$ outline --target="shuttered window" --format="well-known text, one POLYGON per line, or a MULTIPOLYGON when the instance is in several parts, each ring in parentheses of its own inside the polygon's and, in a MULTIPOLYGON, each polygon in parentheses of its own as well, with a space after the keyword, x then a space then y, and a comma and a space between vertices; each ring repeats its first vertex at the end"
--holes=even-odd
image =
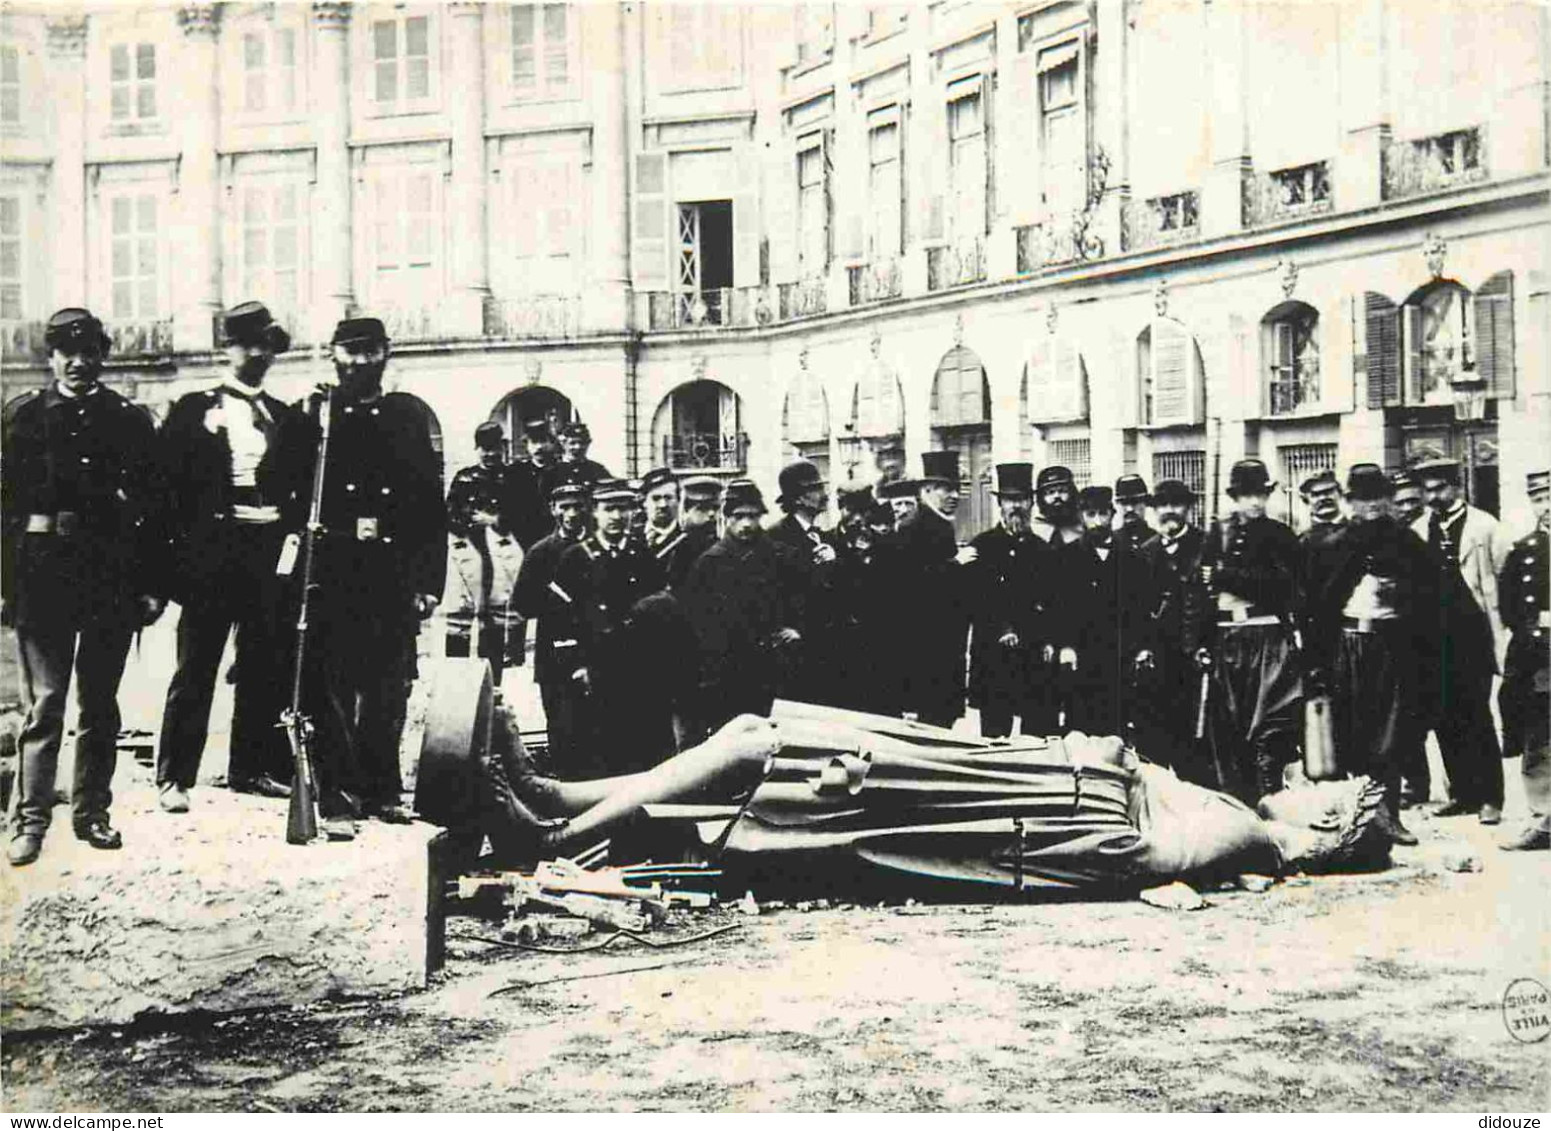
POLYGON ((1071 341, 1038 334, 1031 345, 1025 369, 1025 419, 1033 424, 1079 420, 1087 418, 1086 377, 1083 360, 1071 341))
POLYGON ((1378 409, 1401 404, 1401 370, 1399 346, 1399 311, 1395 304, 1382 294, 1367 291, 1362 297, 1362 316, 1363 340, 1361 349, 1354 351, 1354 364, 1358 378, 1365 383, 1367 408, 1378 409))
POLYGON ((0 319, 13 321, 22 319, 24 287, 22 251, 22 197, 18 195, 0 196, 0 319))
POLYGON ((869 261, 891 260, 903 252, 904 185, 900 121, 897 107, 890 110, 869 115, 868 146, 869 168, 869 230, 867 252, 869 261))
POLYGON ((297 181, 276 183, 258 183, 244 186, 241 191, 241 229, 240 252, 242 298, 266 302, 282 322, 294 325, 302 308, 302 242, 304 215, 305 186, 297 181))
POLYGON ((554 96, 566 93, 572 84, 573 68, 571 61, 573 21, 567 4, 518 4, 511 9, 511 81, 517 97, 554 96))
POLYGON ((819 277, 828 269, 830 228, 830 187, 826 138, 822 132, 801 139, 797 156, 797 177, 799 198, 797 243, 801 276, 806 279, 819 277))
POLYGON ((932 427, 950 427, 988 423, 990 419, 989 391, 983 366, 977 356, 967 348, 960 346, 949 351, 938 368, 933 390, 932 409, 932 427))
POLYGON ((662 290, 667 286, 668 225, 665 199, 666 185, 666 156, 662 154, 638 154, 635 159, 635 210, 632 231, 634 243, 632 262, 637 288, 645 290, 662 290))
POLYGON ((817 443, 828 440, 829 430, 827 402, 821 381, 808 370, 800 370, 797 378, 787 394, 783 411, 785 438, 789 444, 817 443))
POLYGON ((865 438, 877 438, 902 434, 904 430, 903 398, 899 378, 880 361, 875 360, 862 375, 857 384, 853 401, 852 425, 856 435, 865 438))
POLYGON ((1486 382, 1488 395, 1495 398, 1512 399, 1516 393, 1515 368, 1516 362, 1513 307, 1513 272, 1501 272, 1488 280, 1474 296, 1475 356, 1477 371, 1486 382))
POLYGON ((0 47, 0 124, 14 125, 21 123, 21 55, 17 46, 5 45, 0 47))
POLYGON ((113 197, 109 205, 111 236, 110 255, 112 318, 133 321, 151 321, 160 316, 158 199, 150 194, 127 194, 113 197))
POLYGON ((1169 319, 1156 319, 1138 340, 1138 370, 1141 381, 1142 419, 1145 424, 1155 426, 1198 423, 1200 415, 1199 392, 1200 382, 1200 366, 1193 337, 1179 323, 1169 319))
POLYGON ((111 117, 115 122, 148 121, 157 118, 157 74, 155 45, 150 43, 119 43, 110 48, 110 105, 111 117))
POLYGON ((425 16, 408 16, 374 21, 371 26, 373 69, 372 99, 385 109, 427 100, 431 95, 432 74, 431 32, 429 18, 425 16))

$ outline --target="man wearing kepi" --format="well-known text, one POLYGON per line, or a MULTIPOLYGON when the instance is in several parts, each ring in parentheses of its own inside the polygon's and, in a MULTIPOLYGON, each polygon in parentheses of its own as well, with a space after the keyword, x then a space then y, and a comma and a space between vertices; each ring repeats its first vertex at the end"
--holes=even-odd
POLYGON ((1227 491, 1235 511, 1208 531, 1201 574, 1209 600, 1207 638, 1196 653, 1197 663, 1210 670, 1208 719, 1217 788, 1252 804, 1281 787, 1283 768, 1297 758, 1304 695, 1301 664, 1293 633, 1301 602, 1301 563, 1298 539, 1287 526, 1266 516, 1265 511, 1273 485, 1263 461, 1244 458, 1231 467, 1227 491))
POLYGON ((710 476, 692 476, 682 483, 682 502, 674 536, 659 545, 655 552, 665 569, 666 582, 671 589, 679 588, 695 563, 718 539, 717 514, 721 502, 722 482, 710 476))
POLYGON ((1436 676, 1424 695, 1449 781, 1450 800, 1434 813, 1441 818, 1478 813, 1481 824, 1499 824, 1503 797, 1501 750, 1489 709, 1492 678, 1498 672, 1504 635, 1498 609, 1498 578, 1508 547, 1501 526, 1488 514, 1464 503, 1458 462, 1444 458, 1420 464, 1413 469, 1423 488, 1430 513, 1411 527, 1434 551, 1440 572, 1438 613, 1441 638, 1436 676))
POLYGON ((967 620, 964 607, 965 577, 961 567, 977 561, 978 553, 973 547, 958 547, 951 519, 958 507, 960 492, 957 451, 935 451, 922 453, 923 474, 918 481, 920 505, 914 516, 900 527, 897 536, 901 590, 915 623, 915 645, 905 663, 904 710, 933 725, 949 727, 964 711, 967 620))
MULTIPOLYGON (((336 375, 315 572, 314 610, 308 643, 307 708, 318 731, 319 806, 324 818, 346 818, 352 805, 340 792, 359 793, 365 815, 403 820, 398 744, 414 660, 414 642, 420 621, 434 611, 446 582, 446 513, 439 459, 432 443, 429 407, 411 394, 381 390, 390 345, 381 321, 363 316, 338 322, 331 342, 336 375)), ((319 436, 316 413, 307 413, 281 436, 284 453, 275 487, 260 483, 271 498, 278 491, 290 528, 300 530, 306 519, 319 436)))
POLYGON ((1001 518, 998 525, 974 537, 969 544, 977 553, 977 561, 967 569, 970 579, 968 595, 973 617, 968 701, 979 709, 982 735, 1001 738, 1011 733, 1014 715, 1020 716, 1023 733, 1032 733, 1040 719, 1029 703, 1035 677, 1034 649, 1041 635, 1042 599, 1051 580, 1048 569, 1052 548, 1030 531, 1033 465, 1025 463, 998 464, 996 495, 1001 518))
POLYGON ((504 460, 504 435, 500 423, 487 420, 475 428, 474 439, 479 455, 476 463, 457 470, 449 487, 447 503, 453 573, 452 593, 457 606, 443 609, 447 626, 446 655, 467 657, 477 635, 476 654, 490 661, 495 682, 499 684, 507 659, 522 660, 523 625, 511 604, 511 592, 523 555, 514 529, 518 508, 518 490, 512 471, 504 460))
POLYGON ((1527 476, 1527 491, 1536 515, 1536 529, 1514 544, 1503 567, 1499 584, 1499 606, 1502 619, 1511 632, 1499 701, 1503 724, 1505 757, 1520 757, 1529 817, 1524 827, 1500 846, 1508 850, 1546 850, 1551 847, 1551 569, 1551 471, 1540 470, 1527 476))
POLYGON ((160 453, 169 495, 172 597, 183 606, 177 628, 177 667, 169 685, 160 734, 157 773, 161 809, 172 813, 187 811, 206 739, 216 677, 228 635, 236 628, 236 684, 227 781, 232 790, 277 798, 289 795, 290 755, 278 721, 287 704, 289 635, 284 628, 282 583, 276 572, 285 536, 278 501, 259 489, 260 468, 270 459, 281 428, 293 422, 298 411, 263 390, 263 382, 275 356, 289 349, 290 337, 260 302, 246 302, 227 312, 224 319, 228 373, 217 388, 183 395, 171 408, 160 435, 160 453))
POLYGON ((1077 490, 1072 472, 1062 465, 1050 465, 1039 471, 1035 486, 1039 516, 1031 525, 1032 532, 1052 545, 1075 542, 1082 537, 1083 529, 1077 508, 1077 490))
POLYGON ((1421 541, 1387 511, 1393 487, 1379 466, 1364 462, 1350 468, 1346 490, 1351 514, 1313 564, 1308 576, 1304 626, 1306 681, 1312 689, 1328 688, 1332 697, 1338 766, 1350 774, 1365 774, 1385 789, 1385 806, 1379 823, 1396 843, 1413 846, 1418 840, 1399 822, 1403 760, 1415 733, 1420 672, 1427 666, 1436 623, 1436 571, 1421 541))
POLYGON ((147 414, 98 382, 110 341, 99 320, 86 309, 66 308, 51 316, 44 331, 54 381, 44 389, 22 394, 5 406, 0 441, 1 619, 16 626, 26 720, 18 739, 18 794, 8 858, 17 867, 36 860, 52 818, 59 751, 73 669, 79 708, 72 794, 72 821, 76 837, 99 849, 119 849, 123 840, 108 820, 119 723, 118 689, 134 630, 157 619, 163 607, 157 578, 162 501, 153 451, 154 429, 147 414))

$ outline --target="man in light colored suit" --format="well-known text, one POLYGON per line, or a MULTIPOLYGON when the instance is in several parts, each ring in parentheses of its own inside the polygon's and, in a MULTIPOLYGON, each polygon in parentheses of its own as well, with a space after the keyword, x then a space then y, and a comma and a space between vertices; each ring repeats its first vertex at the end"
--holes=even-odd
POLYGON ((1467 505, 1461 491, 1459 463, 1442 458, 1422 463, 1412 469, 1422 486, 1429 512, 1411 527, 1434 551, 1440 572, 1440 647, 1436 677, 1429 686, 1434 726, 1449 781, 1450 800, 1435 813, 1445 817, 1477 813, 1482 824, 1499 824, 1503 797, 1502 753, 1489 708, 1493 676, 1500 671, 1506 639, 1499 613, 1497 580, 1511 544, 1501 526, 1490 514, 1467 505))

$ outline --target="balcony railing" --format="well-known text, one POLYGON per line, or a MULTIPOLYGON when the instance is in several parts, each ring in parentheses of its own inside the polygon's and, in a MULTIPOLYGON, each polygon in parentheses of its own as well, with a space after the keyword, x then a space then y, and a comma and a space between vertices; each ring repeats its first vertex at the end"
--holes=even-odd
POLYGON ((381 319, 391 341, 411 341, 433 339, 444 336, 439 327, 438 309, 435 305, 395 304, 378 303, 368 308, 370 312, 381 319))
POLYGON ((1269 411, 1272 416, 1291 415, 1319 404, 1321 394, 1318 368, 1310 371, 1301 367, 1294 373, 1284 369, 1273 372, 1272 379, 1269 384, 1269 411))
POLYGON ((1016 270, 1018 274, 1030 274, 1050 267, 1102 258, 1105 252, 1104 240, 1091 231, 1093 212, 1085 210, 1070 213, 1038 223, 1015 228, 1016 246, 1016 270))
POLYGON ((537 294, 504 299, 491 298, 486 301, 483 313, 483 332, 486 337, 505 339, 558 339, 576 337, 580 330, 581 314, 581 300, 579 296, 547 294, 537 294))
POLYGON ((1389 201, 1483 181, 1488 177, 1485 127, 1472 126, 1419 139, 1390 141, 1381 155, 1383 197, 1389 201))
POLYGON ((824 278, 816 277, 778 285, 778 312, 780 320, 784 321, 821 315, 827 313, 827 297, 824 278))
POLYGON ((1247 176, 1243 183, 1243 223, 1249 227, 1328 212, 1333 206, 1329 161, 1320 161, 1295 167, 1247 176))
POLYGON ((985 249, 983 240, 978 238, 927 249, 927 287, 930 292, 984 281, 986 277, 985 249))
POLYGON ((709 470, 742 472, 746 467, 748 439, 745 433, 730 434, 711 432, 683 431, 664 436, 661 442, 661 462, 673 470, 709 470))
POLYGON ((110 321, 106 327, 112 341, 110 357, 163 357, 172 354, 174 349, 173 322, 169 319, 133 322, 123 321, 110 321))
POLYGON ((899 260, 891 259, 847 268, 848 280, 849 302, 853 307, 900 297, 902 293, 902 270, 899 260))
POLYGON ((45 335, 45 322, 37 320, 8 320, 0 321, 0 354, 5 362, 18 363, 40 360, 46 356, 45 335))
POLYGON ((644 324, 648 330, 709 329, 766 325, 774 320, 774 312, 767 289, 762 287, 715 288, 698 291, 658 291, 637 293, 637 325, 644 324))
POLYGON ((1121 211, 1122 247, 1129 251, 1165 246, 1197 238, 1199 234, 1200 191, 1192 189, 1139 201, 1127 201, 1121 211))

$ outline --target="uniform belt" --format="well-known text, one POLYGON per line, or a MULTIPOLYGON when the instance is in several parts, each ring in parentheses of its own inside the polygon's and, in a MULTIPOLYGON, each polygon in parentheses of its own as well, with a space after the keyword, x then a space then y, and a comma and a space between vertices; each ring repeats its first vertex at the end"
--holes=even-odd
POLYGON ((357 516, 343 527, 328 526, 325 531, 334 538, 364 543, 394 544, 394 536, 381 534, 381 522, 373 516, 357 516))
POLYGON ((229 500, 230 505, 240 505, 254 507, 261 507, 273 505, 272 501, 265 497, 263 493, 257 487, 235 486, 230 489, 229 500))
POLYGON ((1347 616, 1342 616, 1341 623, 1343 630, 1360 634, 1373 634, 1399 623, 1399 617, 1360 618, 1347 616))
POLYGON ((1253 605, 1229 610, 1217 609, 1218 625, 1226 625, 1256 623, 1265 623, 1278 620, 1278 615, 1273 611, 1264 607, 1253 605))
POLYGON ((50 534, 62 537, 70 537, 82 532, 85 523, 80 512, 70 511, 62 511, 52 514, 29 514, 26 524, 26 534, 50 534))

